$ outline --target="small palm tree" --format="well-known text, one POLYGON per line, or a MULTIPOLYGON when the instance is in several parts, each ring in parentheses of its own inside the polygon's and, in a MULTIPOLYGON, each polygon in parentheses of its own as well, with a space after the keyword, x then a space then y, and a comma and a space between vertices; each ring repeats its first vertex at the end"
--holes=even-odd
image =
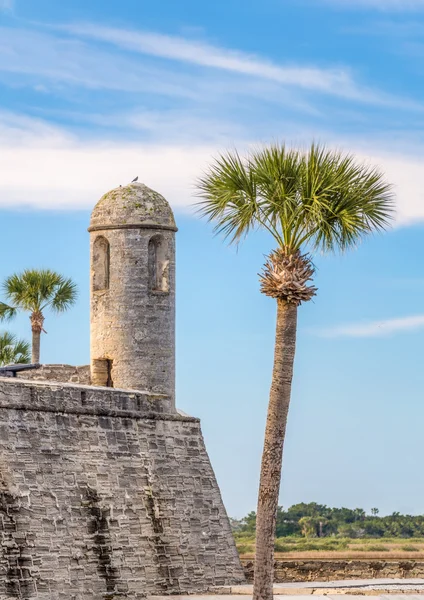
POLYGON ((198 182, 200 213, 215 224, 215 231, 222 233, 232 242, 238 242, 254 229, 265 229, 272 236, 277 247, 269 256, 260 278, 262 292, 277 301, 277 317, 274 362, 262 459, 257 512, 254 600, 272 600, 275 525, 281 476, 282 456, 290 398, 295 350, 298 306, 314 297, 318 289, 310 283, 314 274, 314 266, 307 251, 320 250, 325 252, 346 249, 354 245, 365 235, 377 230, 384 230, 392 217, 393 199, 391 188, 378 170, 357 163, 352 156, 330 151, 314 143, 306 153, 278 145, 252 152, 245 160, 235 152, 220 156, 198 182))
POLYGON ((71 279, 67 279, 52 270, 39 270, 31 269, 19 274, 13 274, 4 281, 3 290, 9 304, 0 302, 0 321, 12 318, 21 310, 30 313, 30 318, 32 333, 32 363, 40 363, 40 340, 41 334, 44 330, 44 311, 48 308, 57 313, 64 312, 75 303, 77 295, 76 285, 71 279))
POLYGON ((29 363, 30 359, 30 347, 29 343, 23 340, 19 340, 16 336, 9 332, 0 333, 0 367, 12 364, 16 364, 29 363))

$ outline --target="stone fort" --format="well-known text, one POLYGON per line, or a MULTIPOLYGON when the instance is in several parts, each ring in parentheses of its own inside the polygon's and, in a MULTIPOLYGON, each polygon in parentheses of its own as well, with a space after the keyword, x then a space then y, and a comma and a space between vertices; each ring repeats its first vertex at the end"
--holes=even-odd
POLYGON ((89 229, 91 244, 91 367, 51 365, 22 373, 19 378, 0 378, 0 599, 91 600, 122 598, 142 598, 149 594, 203 592, 214 586, 243 582, 244 577, 220 493, 203 441, 199 420, 177 410, 175 401, 175 220, 170 206, 161 195, 137 182, 105 193, 93 210, 89 229))

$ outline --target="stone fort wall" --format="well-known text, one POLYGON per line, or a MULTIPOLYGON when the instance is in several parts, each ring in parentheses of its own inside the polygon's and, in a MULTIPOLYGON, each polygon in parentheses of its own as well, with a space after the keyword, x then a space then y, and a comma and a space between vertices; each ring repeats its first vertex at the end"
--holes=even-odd
MULTIPOLYGON (((338 558, 330 559, 313 558, 309 559, 285 559, 277 558, 274 563, 274 583, 285 583, 292 582, 352 580, 365 579, 407 579, 424 577, 424 561, 407 558, 399 559, 381 559, 377 558, 371 559, 342 559, 338 558)), ((254 573, 254 559, 248 558, 241 558, 247 581, 253 583, 254 573)))
POLYGON ((146 595, 204 591, 213 586, 241 582, 244 578, 219 490, 204 444, 199 420, 179 414, 171 414, 171 401, 164 396, 68 384, 0 378, 0 600, 13 598, 45 600, 93 600, 118 598, 141 598, 146 595))

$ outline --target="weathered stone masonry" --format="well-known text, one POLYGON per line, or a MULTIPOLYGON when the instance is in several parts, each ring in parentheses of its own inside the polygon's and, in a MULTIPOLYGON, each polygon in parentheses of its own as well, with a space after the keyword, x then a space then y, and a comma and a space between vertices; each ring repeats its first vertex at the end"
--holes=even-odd
POLYGON ((90 365, 77 366, 54 364, 52 365, 46 364, 37 369, 24 371, 17 374, 17 378, 20 379, 40 381, 50 381, 66 383, 73 383, 77 384, 90 385, 90 365))
POLYGON ((0 379, 0 598, 35 598, 39 600, 95 600, 120 597, 141 598, 147 593, 173 593, 204 590, 211 586, 242 581, 243 575, 218 487, 205 448, 198 419, 169 413, 171 401, 163 396, 82 386, 0 379))

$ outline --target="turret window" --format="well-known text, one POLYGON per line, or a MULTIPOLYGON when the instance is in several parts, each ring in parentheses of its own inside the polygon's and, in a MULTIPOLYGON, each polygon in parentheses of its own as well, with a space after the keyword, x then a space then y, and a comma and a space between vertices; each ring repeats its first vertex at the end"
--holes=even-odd
POLYGON ((93 291, 101 291, 109 288, 110 254, 110 248, 109 243, 105 237, 100 236, 95 239, 93 246, 93 257, 92 261, 93 269, 92 279, 93 285, 93 291))
POLYGON ((149 240, 148 255, 149 289, 154 292, 161 292, 165 293, 169 292, 169 260, 167 257, 168 253, 167 242, 161 235, 155 235, 149 240))

